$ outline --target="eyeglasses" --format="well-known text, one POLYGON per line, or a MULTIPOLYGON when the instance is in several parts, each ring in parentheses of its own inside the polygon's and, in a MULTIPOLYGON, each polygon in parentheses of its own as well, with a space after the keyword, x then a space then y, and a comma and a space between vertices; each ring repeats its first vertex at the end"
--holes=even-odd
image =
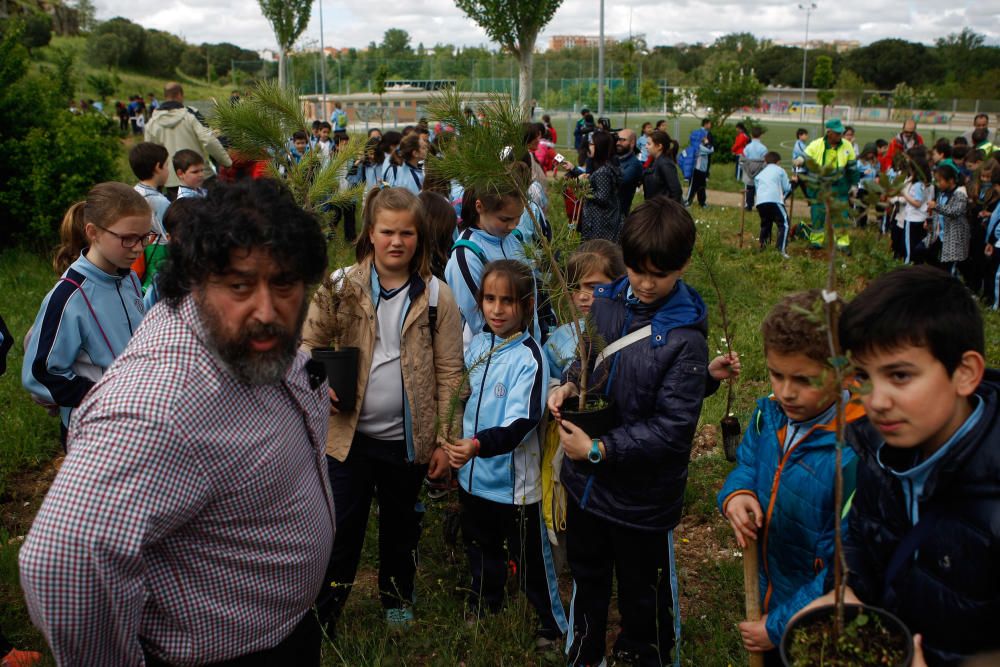
POLYGON ((120 240, 122 247, 126 249, 130 249, 140 244, 144 247, 148 246, 158 238, 158 234, 154 232, 150 232, 144 235, 136 235, 132 234, 122 235, 114 232, 104 227, 95 224, 95 226, 120 240))

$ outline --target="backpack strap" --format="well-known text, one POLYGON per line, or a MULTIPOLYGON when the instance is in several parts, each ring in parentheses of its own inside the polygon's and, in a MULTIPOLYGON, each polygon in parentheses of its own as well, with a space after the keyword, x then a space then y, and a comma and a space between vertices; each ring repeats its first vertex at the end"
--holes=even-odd
POLYGON ((883 600, 886 598, 895 580, 901 572, 904 566, 917 552, 922 544, 934 531, 937 525, 939 517, 936 508, 930 508, 909 531, 898 544, 885 571, 884 586, 882 596, 883 600))
POLYGON ((650 324, 614 341, 605 347, 597 356, 594 368, 595 370, 609 357, 623 349, 635 343, 650 337, 652 333, 652 325, 650 324))
POLYGON ((432 277, 428 287, 428 318, 432 347, 434 343, 437 323, 438 309, 438 303, 440 288, 438 278, 432 277))
POLYGON ((472 251, 485 265, 488 261, 485 253, 481 247, 473 241, 466 239, 460 239, 454 243, 452 247, 452 252, 461 247, 472 251))
POLYGON ((108 348, 111 353, 112 357, 116 356, 112 346, 104 330, 90 301, 80 283, 68 277, 63 277, 59 280, 67 282, 76 287, 84 300, 108 348))

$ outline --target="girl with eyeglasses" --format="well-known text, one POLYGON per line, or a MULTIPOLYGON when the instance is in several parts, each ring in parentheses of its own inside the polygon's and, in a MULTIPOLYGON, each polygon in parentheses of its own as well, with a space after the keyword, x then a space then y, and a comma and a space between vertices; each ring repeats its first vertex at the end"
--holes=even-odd
POLYGON ((59 412, 61 417, 63 444, 71 414, 117 356, 122 353, 139 325, 145 312, 140 282, 130 266, 157 237, 152 231, 152 212, 144 198, 127 184, 106 181, 88 191, 86 199, 71 206, 60 225, 61 242, 52 265, 61 276, 44 300, 25 342, 25 360, 22 370, 22 383, 36 401, 59 412))

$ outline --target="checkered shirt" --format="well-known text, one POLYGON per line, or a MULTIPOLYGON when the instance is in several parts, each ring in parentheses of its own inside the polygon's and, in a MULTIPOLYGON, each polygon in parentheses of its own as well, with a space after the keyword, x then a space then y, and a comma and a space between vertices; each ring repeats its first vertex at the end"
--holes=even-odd
POLYGON ((334 534, 334 511, 324 454, 329 408, 325 386, 311 390, 301 352, 281 383, 256 387, 242 384, 208 352, 195 305, 189 296, 175 309, 161 303, 151 310, 129 345, 76 410, 70 428, 68 454, 36 518, 20 554, 20 575, 33 621, 44 633, 59 665, 142 665, 144 651, 174 665, 193 665, 226 660, 277 645, 313 605, 323 583, 334 534))

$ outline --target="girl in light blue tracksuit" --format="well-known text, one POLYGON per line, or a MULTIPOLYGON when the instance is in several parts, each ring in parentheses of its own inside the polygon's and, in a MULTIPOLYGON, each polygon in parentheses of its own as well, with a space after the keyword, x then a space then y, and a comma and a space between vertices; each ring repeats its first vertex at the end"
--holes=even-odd
POLYGON ((470 606, 477 611, 497 612, 502 608, 509 561, 514 563, 520 586, 540 617, 539 642, 555 643, 568 629, 541 509, 541 457, 538 429, 547 397, 548 372, 541 346, 530 334, 534 308, 534 280, 530 267, 516 260, 500 260, 486 264, 477 301, 489 328, 474 337, 465 354, 471 393, 464 412, 463 439, 444 446, 453 467, 459 467, 461 524, 471 571, 470 606))
POLYGON ((780 155, 775 152, 768 152, 764 158, 766 165, 754 178, 757 210, 761 218, 760 246, 763 250, 770 242, 772 225, 776 224, 778 229, 777 248, 783 256, 787 256, 787 244, 790 226, 787 212, 783 203, 793 189, 790 180, 784 169, 779 165, 780 155))
POLYGON ((59 407, 64 438, 71 414, 117 356, 122 353, 145 315, 140 281, 130 267, 146 246, 153 241, 151 209, 142 196, 124 183, 100 183, 89 191, 86 201, 73 204, 64 218, 61 228, 62 240, 54 264, 61 277, 44 299, 28 338, 21 381, 38 403, 59 407))
MULTIPOLYGON (((466 350, 473 337, 485 330, 486 321, 478 307, 477 298, 485 265, 492 260, 514 259, 530 267, 523 245, 519 237, 513 233, 520 223, 524 209, 519 197, 515 192, 501 195, 492 194, 479 196, 473 189, 467 189, 464 194, 460 231, 445 269, 445 279, 452 291, 461 312, 464 326, 462 339, 466 350)), ((532 330, 538 339, 537 322, 532 330)))

